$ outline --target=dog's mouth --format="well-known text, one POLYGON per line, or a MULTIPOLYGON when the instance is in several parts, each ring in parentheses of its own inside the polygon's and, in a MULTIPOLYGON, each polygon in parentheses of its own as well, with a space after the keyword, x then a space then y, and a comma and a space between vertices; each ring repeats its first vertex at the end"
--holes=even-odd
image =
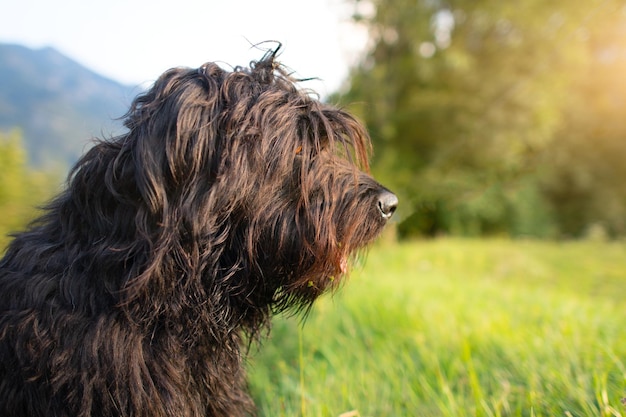
POLYGON ((340 259, 339 262, 338 269, 341 275, 343 275, 347 274, 348 270, 348 256, 345 254, 343 254, 340 259))
POLYGON ((348 274, 350 265, 350 252, 343 250, 339 255, 336 261, 335 268, 336 268, 335 273, 337 277, 343 276, 348 274))

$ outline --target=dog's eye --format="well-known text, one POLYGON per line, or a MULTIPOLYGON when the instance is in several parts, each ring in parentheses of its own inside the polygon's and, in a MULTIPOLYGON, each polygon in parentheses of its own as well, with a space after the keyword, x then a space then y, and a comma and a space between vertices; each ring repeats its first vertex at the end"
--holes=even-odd
POLYGON ((301 155, 302 151, 302 146, 298 146, 298 147, 295 152, 296 155, 301 155))

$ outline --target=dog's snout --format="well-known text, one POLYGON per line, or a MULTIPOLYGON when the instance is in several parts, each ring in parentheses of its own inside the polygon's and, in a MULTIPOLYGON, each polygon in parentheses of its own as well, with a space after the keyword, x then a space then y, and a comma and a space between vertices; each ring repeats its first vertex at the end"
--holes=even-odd
POLYGON ((386 190, 379 194, 378 201, 378 208, 381 214, 384 219, 389 219, 394 213, 397 207, 398 203, 398 199, 396 195, 389 191, 386 190))

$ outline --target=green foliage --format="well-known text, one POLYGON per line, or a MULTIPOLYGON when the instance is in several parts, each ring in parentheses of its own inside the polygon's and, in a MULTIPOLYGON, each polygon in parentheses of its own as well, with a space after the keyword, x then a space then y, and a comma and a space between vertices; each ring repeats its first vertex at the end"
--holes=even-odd
POLYGON ((338 416, 343 413, 354 416, 535 416, 621 416, 625 411, 619 400, 626 395, 626 346, 623 342, 626 314, 621 306, 626 285, 626 246, 622 243, 573 242, 561 244, 529 241, 442 239, 373 248, 367 259, 367 269, 357 271, 339 294, 321 299, 306 320, 303 331, 295 318, 276 318, 273 334, 249 364, 251 387, 262 416, 338 416))
POLYGON ((360 65, 353 69, 346 91, 335 99, 346 103, 367 122, 375 143, 374 173, 401 195, 400 215, 405 217, 399 236, 450 234, 472 235, 529 234, 536 236, 580 235, 578 223, 603 222, 617 235, 626 231, 618 219, 626 217, 626 208, 597 170, 614 177, 612 183, 624 184, 623 159, 623 123, 616 122, 626 91, 614 91, 625 84, 622 80, 624 65, 612 56, 622 56, 626 45, 617 44, 626 27, 626 16, 617 0, 547 2, 532 0, 518 2, 453 0, 445 2, 425 0, 372 0, 375 12, 371 15, 355 14, 355 20, 368 28, 372 45, 360 65), (573 188, 561 179, 580 167, 578 146, 594 147, 594 141, 606 142, 607 150, 617 156, 583 161, 582 168, 592 176, 591 191, 573 188), (571 202, 560 199, 559 193, 575 192, 578 204, 584 190, 594 202, 581 213, 563 217, 571 202), (596 83, 597 65, 612 76, 596 83), (589 91, 595 92, 596 111, 588 112, 589 91), (551 161, 556 152, 564 155, 562 164, 554 167, 551 161), (535 220, 527 206, 536 203, 535 220), (612 62, 601 60, 608 53, 612 62), (612 131, 607 133, 607 117, 612 131))
POLYGON ((21 134, 17 129, 9 132, 0 132, 0 247, 4 248, 9 239, 8 233, 17 231, 25 226, 37 213, 36 206, 40 205, 54 193, 59 182, 60 174, 51 172, 42 172, 31 170, 27 165, 27 156, 23 146, 21 134))
POLYGON ((626 234, 626 129, 624 121, 624 110, 626 106, 626 82, 623 75, 626 71, 626 45, 623 41, 626 36, 626 13, 622 13, 607 19, 603 27, 588 35, 590 44, 603 46, 595 49, 595 55, 587 61, 584 75, 575 84, 564 111, 564 120, 554 140, 543 156, 544 174, 541 179, 540 185, 550 204, 559 215, 557 219, 560 229, 573 236, 583 236, 593 225, 602 226, 610 236, 622 236, 626 234))

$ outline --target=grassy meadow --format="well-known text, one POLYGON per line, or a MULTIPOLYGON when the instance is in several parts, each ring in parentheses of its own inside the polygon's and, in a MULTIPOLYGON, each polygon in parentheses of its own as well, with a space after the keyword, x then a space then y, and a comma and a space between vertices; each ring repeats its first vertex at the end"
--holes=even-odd
POLYGON ((584 241, 563 243, 527 241, 442 239, 399 244, 381 244, 369 250, 363 267, 358 266, 339 293, 321 298, 303 324, 298 318, 277 317, 270 337, 249 361, 250 386, 262 416, 332 416, 353 417, 412 416, 626 416, 626 407, 621 402, 626 395, 626 309, 623 302, 626 292, 626 244, 584 241))

